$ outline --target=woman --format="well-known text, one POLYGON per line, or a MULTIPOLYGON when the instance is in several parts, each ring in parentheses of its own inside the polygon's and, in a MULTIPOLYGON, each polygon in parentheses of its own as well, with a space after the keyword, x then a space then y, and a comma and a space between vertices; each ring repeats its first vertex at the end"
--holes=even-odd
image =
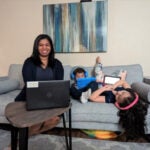
MULTIPOLYGON (((53 80, 63 80, 64 74, 64 70, 62 64, 59 60, 54 57, 55 54, 53 45, 52 40, 48 35, 44 34, 40 34, 35 40, 34 42, 32 55, 28 58, 25 60, 22 71, 24 81, 25 85, 21 92, 19 94, 15 99, 15 101, 26 101, 26 82, 29 81, 34 81, 53 80)), ((56 126, 60 120, 60 117, 55 117, 44 123, 44 126, 40 124, 33 126, 29 129, 29 134, 32 135, 51 128, 56 126)))
POLYGON ((64 74, 64 70, 62 64, 59 60, 54 57, 55 54, 52 41, 50 37, 49 36, 45 34, 41 34, 36 38, 34 42, 33 51, 31 56, 25 60, 22 71, 24 81, 25 85, 23 89, 20 94, 16 97, 15 101, 25 101, 26 99, 26 82, 28 81, 32 81, 51 80, 63 80, 64 74))
POLYGON ((120 117, 119 122, 119 123, 123 128, 125 132, 124 133, 125 137, 125 141, 127 141, 138 140, 142 138, 146 139, 146 141, 150 141, 146 135, 145 134, 146 126, 145 122, 145 118, 147 114, 148 106, 149 102, 141 99, 140 100, 138 94, 133 91, 130 86, 125 80, 126 74, 126 72, 125 72, 121 74, 122 78, 122 79, 113 85, 107 85, 103 87, 92 93, 92 94, 89 98, 91 101, 100 102, 115 103, 115 106, 119 109, 118 116, 120 117))

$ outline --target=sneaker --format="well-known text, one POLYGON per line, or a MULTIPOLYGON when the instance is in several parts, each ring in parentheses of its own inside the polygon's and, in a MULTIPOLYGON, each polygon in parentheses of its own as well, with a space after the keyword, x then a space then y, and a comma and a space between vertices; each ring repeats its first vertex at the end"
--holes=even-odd
POLYGON ((85 92, 82 92, 81 98, 80 99, 81 103, 87 103, 89 98, 91 95, 91 89, 89 89, 85 92))
POLYGON ((82 94, 80 98, 81 103, 87 103, 88 101, 86 94, 86 92, 82 92, 82 94))
POLYGON ((91 96, 91 89, 90 87, 86 93, 87 99, 91 96))

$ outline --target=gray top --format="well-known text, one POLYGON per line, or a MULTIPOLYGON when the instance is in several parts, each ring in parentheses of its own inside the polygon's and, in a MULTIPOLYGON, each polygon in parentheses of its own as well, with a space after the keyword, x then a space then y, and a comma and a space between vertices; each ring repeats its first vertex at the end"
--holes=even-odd
POLYGON ((53 79, 54 75, 53 77, 53 72, 51 68, 49 67, 45 68, 45 69, 41 67, 37 67, 36 75, 36 79, 39 81, 49 80, 53 80, 54 78, 53 79))

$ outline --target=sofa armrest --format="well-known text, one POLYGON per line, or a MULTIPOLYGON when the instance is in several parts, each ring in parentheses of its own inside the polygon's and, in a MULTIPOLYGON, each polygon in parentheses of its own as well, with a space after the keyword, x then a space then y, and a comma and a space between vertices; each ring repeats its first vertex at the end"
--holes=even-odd
POLYGON ((138 94, 141 99, 148 100, 150 103, 150 85, 143 82, 134 82, 136 83, 132 83, 131 86, 134 91, 138 93, 138 94))
POLYGON ((7 76, 1 76, 0 79, 0 81, 8 80, 10 78, 7 76))
POLYGON ((150 76, 145 76, 143 82, 149 84, 150 84, 150 76))
POLYGON ((18 81, 14 79, 8 79, 10 78, 6 79, 5 77, 5 80, 0 80, 0 94, 3 94, 11 91, 16 90, 19 88, 19 81, 18 81))

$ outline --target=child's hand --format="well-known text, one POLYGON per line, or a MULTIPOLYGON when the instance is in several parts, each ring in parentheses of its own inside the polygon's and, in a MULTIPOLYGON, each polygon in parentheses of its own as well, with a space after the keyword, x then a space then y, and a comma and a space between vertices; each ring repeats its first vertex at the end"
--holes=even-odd
POLYGON ((113 85, 104 85, 106 86, 102 87, 104 91, 112 91, 113 89, 113 85))

